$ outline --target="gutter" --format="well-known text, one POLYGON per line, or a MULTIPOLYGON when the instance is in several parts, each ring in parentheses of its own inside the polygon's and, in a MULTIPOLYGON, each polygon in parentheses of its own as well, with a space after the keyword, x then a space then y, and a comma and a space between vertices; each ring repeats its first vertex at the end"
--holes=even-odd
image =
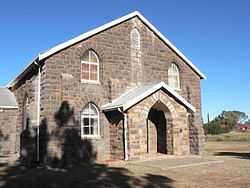
POLYGON ((123 122, 124 130, 124 160, 127 161, 128 161, 128 150, 127 135, 127 114, 122 110, 120 109, 122 108, 118 108, 118 111, 122 113, 124 117, 124 124, 123 122))
POLYGON ((40 129, 39 131, 40 127, 40 98, 41 82, 41 65, 38 64, 37 61, 34 61, 34 64, 38 66, 38 81, 37 86, 38 84, 37 88, 38 86, 37 91, 37 163, 40 159, 39 160, 40 151, 39 143, 40 133, 40 129))

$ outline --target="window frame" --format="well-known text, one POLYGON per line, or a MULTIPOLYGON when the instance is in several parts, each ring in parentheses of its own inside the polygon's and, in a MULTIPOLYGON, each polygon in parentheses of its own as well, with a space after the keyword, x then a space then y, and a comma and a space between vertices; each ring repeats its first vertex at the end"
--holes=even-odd
POLYGON ((175 63, 171 63, 168 69, 168 83, 169 87, 175 90, 180 91, 181 91, 180 78, 180 72, 178 67, 175 63), (176 75, 178 80, 177 83, 177 87, 174 86, 176 86, 176 82, 175 77, 176 75), (171 79, 171 83, 170 81, 171 79))
POLYGON ((139 32, 137 28, 133 28, 130 33, 131 48, 135 50, 140 50, 141 48, 141 37, 139 32), (133 38, 135 35, 136 33, 136 45, 133 44, 133 38))
POLYGON ((96 105, 92 103, 89 103, 85 105, 81 113, 81 138, 100 138, 100 114, 98 109, 96 105), (92 118, 97 119, 97 134, 90 134, 91 126, 91 119, 94 119, 92 118), (91 107, 92 106, 97 114, 96 115, 86 114, 83 113, 85 108, 88 108, 88 112, 91 107), (87 126, 84 125, 84 118, 88 118, 89 125, 87 126), (84 134, 84 127, 88 127, 89 129, 89 134, 84 134))
POLYGON ((88 58, 90 59, 90 54, 92 51, 95 56, 97 61, 98 62, 91 62, 89 61, 91 60, 87 61, 81 60, 81 79, 80 77, 81 83, 90 83, 97 84, 101 83, 99 81, 99 60, 98 55, 94 52, 96 51, 90 50, 89 50, 86 52, 84 53, 88 53, 88 58), (97 80, 92 80, 90 79, 91 73, 91 67, 90 65, 96 65, 97 67, 97 80), (84 79, 82 78, 83 74, 83 72, 87 72, 88 71, 83 71, 83 64, 88 65, 89 65, 89 66, 88 75, 89 79, 84 79))

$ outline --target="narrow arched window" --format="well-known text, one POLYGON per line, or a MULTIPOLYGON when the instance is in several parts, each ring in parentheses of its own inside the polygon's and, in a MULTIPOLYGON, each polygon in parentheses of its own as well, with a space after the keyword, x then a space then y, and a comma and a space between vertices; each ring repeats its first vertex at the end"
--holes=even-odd
POLYGON ((99 60, 97 55, 93 50, 89 50, 82 56, 81 61, 81 81, 86 82, 99 82, 99 60))
POLYGON ((131 48, 134 49, 135 49, 139 50, 140 48, 140 36, 139 31, 135 28, 131 31, 130 35, 131 39, 131 48))
POLYGON ((29 99, 27 93, 24 98, 23 104, 23 108, 22 123, 22 130, 26 129, 28 125, 29 121, 28 123, 29 119, 28 114, 29 108, 28 110, 29 106, 29 99))
POLYGON ((180 89, 180 84, 179 73, 178 66, 177 68, 176 64, 172 63, 171 64, 168 70, 168 84, 171 88, 176 89, 180 89))
POLYGON ((83 109, 83 110, 81 114, 81 135, 84 136, 99 136, 99 112, 97 107, 92 103, 88 103, 83 109))

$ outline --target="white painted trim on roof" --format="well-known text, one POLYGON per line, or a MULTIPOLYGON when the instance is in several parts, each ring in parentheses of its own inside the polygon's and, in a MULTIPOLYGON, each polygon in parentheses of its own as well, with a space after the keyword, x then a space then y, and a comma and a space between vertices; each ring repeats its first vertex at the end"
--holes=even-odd
POLYGON ((139 12, 136 11, 110 22, 97 28, 87 32, 63 43, 54 47, 42 54, 39 54, 39 60, 40 60, 44 59, 53 54, 63 49, 76 43, 89 37, 105 30, 129 19, 133 17, 141 15, 139 12))
POLYGON ((23 69, 6 87, 9 88, 15 85, 19 80, 22 76, 23 75, 30 70, 30 69, 32 65, 32 63, 33 65, 38 58, 40 56, 38 55, 23 69))
POLYGON ((103 105, 101 108, 102 111, 110 111, 115 110, 119 108, 123 108, 123 105, 118 105, 114 106, 111 108, 107 107, 112 103, 110 103, 103 105))
MULTIPOLYGON (((161 81, 162 82, 160 82, 151 88, 142 93, 130 101, 126 103, 117 105, 110 108, 109 105, 112 105, 112 103, 108 103, 108 104, 102 106, 101 109, 104 111, 109 111, 120 108, 123 108, 123 111, 125 111, 134 105, 150 95, 156 91, 162 88, 163 88, 169 92, 172 95, 179 101, 183 104, 188 108, 194 112, 196 112, 196 108, 187 101, 180 95, 171 88, 168 85, 161 81)), ((119 100, 119 98, 118 98, 113 101, 119 100)), ((130 90, 131 92, 134 90, 130 90)), ((134 89, 136 89, 135 87, 134 89)))
POLYGON ((137 16, 154 32, 174 51, 198 74, 201 78, 206 79, 207 79, 205 75, 183 54, 165 37, 145 18, 137 11, 136 11, 110 22, 97 28, 87 32, 63 43, 56 46, 48 50, 43 53, 39 53, 36 57, 36 58, 31 61, 28 65, 28 66, 23 69, 16 78, 11 81, 8 85, 7 87, 10 87, 14 85, 18 80, 27 70, 34 62, 37 58, 39 62, 41 60, 42 60, 63 49, 68 47, 80 41, 85 39, 116 25, 129 19, 133 17, 137 16))
POLYGON ((200 75, 200 77, 206 80, 207 79, 206 77, 194 64, 181 52, 163 35, 147 20, 138 12, 137 13, 141 20, 149 26, 147 27, 149 27, 168 45, 185 61, 193 68, 196 73, 200 75))
POLYGON ((169 92, 182 103, 187 107, 194 112, 196 112, 196 108, 188 102, 181 96, 166 84, 164 82, 160 82, 160 83, 151 88, 132 100, 130 102, 123 105, 123 109, 124 111, 131 107, 132 106, 145 98, 154 92, 161 88, 163 88, 167 90, 169 92))
POLYGON ((0 106, 0 109, 18 109, 18 107, 16 106, 0 106))
POLYGON ((168 45, 185 61, 193 68, 196 73, 200 75, 200 77, 206 79, 206 76, 183 54, 165 37, 145 18, 137 11, 134 11, 134 12, 115 20, 108 23, 104 25, 85 33, 74 38, 61 44, 54 47, 44 53, 40 54, 39 55, 39 60, 42 60, 59 51, 76 43, 87 38, 100 32, 114 26, 131 18, 137 16, 152 30, 168 45))

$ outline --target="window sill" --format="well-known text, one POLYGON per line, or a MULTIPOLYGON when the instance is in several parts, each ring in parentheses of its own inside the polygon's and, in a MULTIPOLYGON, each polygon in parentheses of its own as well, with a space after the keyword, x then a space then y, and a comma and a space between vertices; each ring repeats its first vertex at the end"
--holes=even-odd
POLYGON ((171 88, 175 91, 183 91, 181 89, 177 88, 171 88))
POLYGON ((84 139, 101 139, 101 136, 99 135, 81 135, 81 138, 84 139))
POLYGON ((100 85, 102 84, 98 81, 94 81, 81 79, 81 83, 92 84, 96 85, 100 85))

